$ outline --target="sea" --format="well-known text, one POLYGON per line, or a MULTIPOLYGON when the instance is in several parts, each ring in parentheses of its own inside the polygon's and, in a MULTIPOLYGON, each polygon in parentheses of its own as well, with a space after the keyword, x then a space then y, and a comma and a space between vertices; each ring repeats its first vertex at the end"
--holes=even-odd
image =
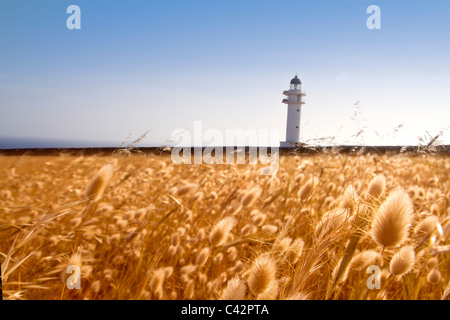
POLYGON ((117 143, 94 141, 71 140, 55 139, 26 138, 8 137, 0 137, 0 149, 17 149, 40 148, 97 148, 120 147, 121 142, 117 143))

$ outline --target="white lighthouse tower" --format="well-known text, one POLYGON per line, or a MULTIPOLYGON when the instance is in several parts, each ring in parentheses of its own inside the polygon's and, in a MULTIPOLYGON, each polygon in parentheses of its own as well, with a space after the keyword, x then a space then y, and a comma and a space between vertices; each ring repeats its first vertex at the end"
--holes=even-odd
POLYGON ((307 94, 301 92, 301 82, 297 75, 290 81, 290 90, 282 92, 288 97, 282 100, 282 102, 288 105, 287 116, 286 137, 286 141, 281 142, 281 147, 294 147, 300 145, 299 139, 300 133, 300 123, 301 107, 304 103, 301 98, 307 94))

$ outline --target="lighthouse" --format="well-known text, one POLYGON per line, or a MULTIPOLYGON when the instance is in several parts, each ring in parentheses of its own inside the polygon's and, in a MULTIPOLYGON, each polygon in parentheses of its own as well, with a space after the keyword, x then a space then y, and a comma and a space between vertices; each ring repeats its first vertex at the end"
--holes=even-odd
POLYGON ((287 97, 281 101, 287 105, 287 116, 286 137, 286 141, 281 142, 281 147, 294 147, 300 145, 299 136, 300 138, 300 123, 301 107, 304 103, 301 98, 306 95, 301 89, 301 82, 297 75, 290 81, 290 89, 283 92, 283 94, 287 97))

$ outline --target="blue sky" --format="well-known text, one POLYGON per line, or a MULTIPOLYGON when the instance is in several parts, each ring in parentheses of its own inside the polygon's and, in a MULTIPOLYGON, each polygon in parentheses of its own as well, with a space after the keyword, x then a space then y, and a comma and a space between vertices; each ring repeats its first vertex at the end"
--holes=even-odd
MULTIPOLYGON (((417 137, 427 133, 433 134, 450 125, 450 60, 450 2, 446 0, 420 1, 370 1, 366 0, 318 1, 215 0, 161 1, 1 0, 0 5, 0 137, 34 138, 91 141, 107 144, 121 144, 131 133, 134 138, 151 129, 144 144, 165 145, 176 128, 194 129, 194 121, 203 121, 203 129, 216 128, 225 133, 226 129, 256 129, 279 130, 280 140, 284 140, 286 115, 286 106, 281 103, 283 90, 288 89, 290 79, 297 73, 307 94, 301 121, 301 140, 313 143, 318 138, 333 136, 337 144, 417 144, 417 137), (370 30, 366 27, 367 7, 374 4, 381 8, 381 30, 370 30), (73 3, 81 8, 81 30, 68 30, 66 8, 73 3), (361 112, 360 123, 352 119, 357 101, 361 112), (353 137, 359 127, 365 126, 364 138, 357 140, 353 137), (394 128, 400 125, 401 129, 394 134, 394 128)), ((450 144, 450 134, 446 132, 441 141, 450 144)))

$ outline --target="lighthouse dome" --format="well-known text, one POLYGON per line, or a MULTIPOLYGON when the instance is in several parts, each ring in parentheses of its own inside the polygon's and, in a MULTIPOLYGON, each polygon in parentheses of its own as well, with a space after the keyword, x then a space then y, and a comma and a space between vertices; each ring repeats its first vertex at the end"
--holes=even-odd
POLYGON ((301 82, 299 78, 298 79, 297 74, 290 82, 290 84, 296 84, 294 85, 301 84, 301 82))

